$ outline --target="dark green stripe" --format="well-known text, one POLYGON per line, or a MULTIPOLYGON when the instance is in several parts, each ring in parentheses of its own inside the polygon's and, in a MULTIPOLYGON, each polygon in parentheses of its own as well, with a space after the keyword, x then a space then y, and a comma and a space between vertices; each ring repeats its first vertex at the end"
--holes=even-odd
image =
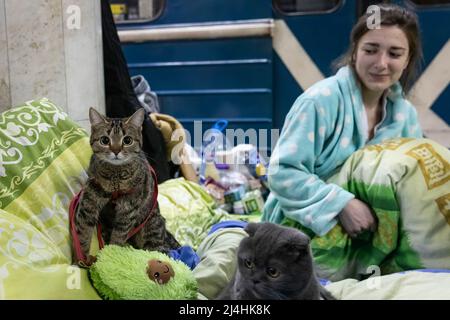
POLYGON ((377 184, 368 184, 352 180, 342 187, 352 193, 359 199, 367 203, 372 207, 390 211, 399 211, 399 207, 397 201, 395 192, 395 188, 393 186, 389 186, 377 184))

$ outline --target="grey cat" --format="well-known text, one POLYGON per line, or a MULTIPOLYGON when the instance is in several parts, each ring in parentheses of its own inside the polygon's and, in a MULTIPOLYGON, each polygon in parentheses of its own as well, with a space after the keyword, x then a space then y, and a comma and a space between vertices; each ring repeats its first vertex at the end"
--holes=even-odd
POLYGON ((91 108, 89 112, 91 127, 90 143, 93 151, 88 170, 88 180, 84 188, 75 216, 75 225, 82 251, 87 259, 84 263, 88 266, 94 262, 94 258, 89 255, 90 245, 94 229, 99 222, 102 227, 102 236, 105 243, 123 245, 127 243, 136 248, 167 253, 170 249, 174 249, 180 246, 171 233, 166 230, 165 219, 161 216, 157 202, 153 197, 155 178, 151 175, 150 166, 142 149, 142 126, 145 115, 144 109, 140 109, 128 118, 107 118, 91 108), (129 233, 144 222, 147 217, 148 219, 142 228, 135 234, 128 239, 129 233))
POLYGON ((321 284, 316 277, 309 245, 310 238, 298 230, 266 222, 267 223, 249 223, 245 229, 249 236, 241 241, 237 254, 238 263, 236 272, 227 287, 219 294, 218 299, 227 300, 252 300, 256 299, 269 300, 336 300, 321 284))

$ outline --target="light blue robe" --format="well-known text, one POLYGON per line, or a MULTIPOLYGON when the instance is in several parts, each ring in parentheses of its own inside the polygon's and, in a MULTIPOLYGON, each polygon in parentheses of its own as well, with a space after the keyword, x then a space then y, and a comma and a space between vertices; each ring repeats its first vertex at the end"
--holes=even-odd
POLYGON ((262 220, 279 223, 286 217, 294 220, 309 228, 321 237, 337 224, 337 216, 354 195, 334 184, 328 184, 323 181, 337 171, 351 154, 365 145, 379 143, 388 138, 401 137, 423 137, 415 108, 403 96, 400 84, 396 83, 386 93, 382 120, 375 128, 374 137, 368 142, 368 127, 366 114, 359 86, 350 67, 342 67, 337 74, 315 84, 297 98, 287 116, 279 139, 270 160, 268 179, 271 192, 265 204, 262 220))

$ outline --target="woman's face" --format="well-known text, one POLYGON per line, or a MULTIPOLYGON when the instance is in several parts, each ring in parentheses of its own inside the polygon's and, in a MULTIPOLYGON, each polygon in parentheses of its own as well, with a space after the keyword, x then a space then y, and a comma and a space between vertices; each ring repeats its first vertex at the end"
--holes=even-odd
POLYGON ((382 26, 381 29, 373 29, 364 34, 359 41, 354 58, 355 60, 355 68, 360 80, 366 89, 375 93, 381 93, 399 80, 409 61, 409 46, 407 38, 404 32, 396 26, 382 26))

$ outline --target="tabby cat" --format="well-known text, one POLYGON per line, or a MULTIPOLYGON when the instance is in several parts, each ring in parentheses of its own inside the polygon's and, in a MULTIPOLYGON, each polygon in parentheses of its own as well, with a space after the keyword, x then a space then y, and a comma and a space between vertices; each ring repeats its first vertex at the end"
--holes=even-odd
POLYGON ((134 235, 127 239, 128 233, 142 223, 149 215, 152 207, 154 187, 155 178, 151 175, 150 166, 142 149, 142 126, 145 115, 144 109, 140 109, 128 118, 109 118, 102 115, 90 107, 89 114, 91 126, 90 142, 93 152, 88 170, 88 180, 84 188, 75 216, 75 224, 82 251, 87 259, 85 264, 90 265, 94 258, 88 255, 94 229, 100 222, 102 229, 102 236, 105 244, 112 244, 123 245, 127 243, 136 248, 165 253, 180 246, 173 236, 166 230, 165 219, 161 216, 157 202, 150 217, 143 227, 134 235))
POLYGON ((236 272, 227 287, 219 294, 218 299, 237 300, 252 300, 256 299, 271 300, 316 300, 325 299, 334 300, 334 298, 325 288, 321 286, 315 274, 309 245, 310 239, 304 234, 296 229, 285 227, 271 223, 249 223, 245 229, 249 236, 241 241, 237 255, 238 263, 236 272))

